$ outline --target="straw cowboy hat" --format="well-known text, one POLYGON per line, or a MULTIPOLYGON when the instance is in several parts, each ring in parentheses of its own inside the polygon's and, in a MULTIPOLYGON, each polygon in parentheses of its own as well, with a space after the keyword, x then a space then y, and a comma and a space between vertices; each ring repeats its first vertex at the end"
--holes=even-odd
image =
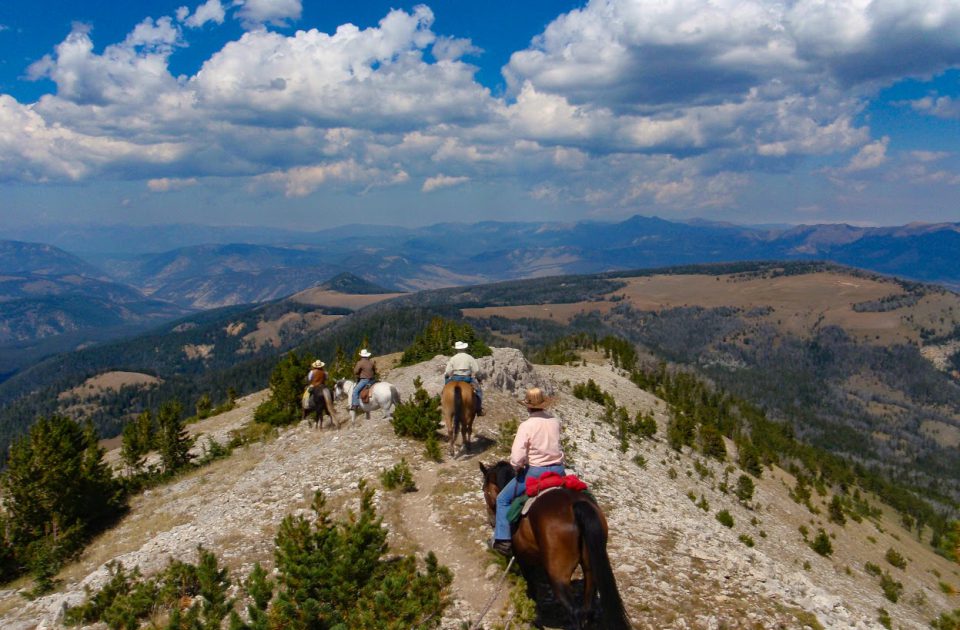
POLYGON ((529 409, 534 410, 544 409, 553 403, 553 398, 545 396, 543 390, 537 387, 534 387, 527 390, 524 398, 518 401, 529 409))
POLYGON ((459 350, 464 350, 468 348, 468 344, 466 342, 460 341, 456 341, 454 345, 454 349, 459 350))
POLYGON ((325 367, 325 363, 319 359, 314 361, 311 365, 312 368, 319 369, 325 367))
POLYGON ((362 349, 359 354, 361 358, 368 358, 372 356, 371 352, 367 349, 362 349))

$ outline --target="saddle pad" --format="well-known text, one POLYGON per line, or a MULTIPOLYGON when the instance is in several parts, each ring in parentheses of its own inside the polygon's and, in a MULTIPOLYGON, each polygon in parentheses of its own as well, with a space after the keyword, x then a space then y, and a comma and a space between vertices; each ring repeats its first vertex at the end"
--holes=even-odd
POLYGON ((560 489, 563 487, 558 485, 541 490, 540 493, 533 497, 531 497, 523 504, 520 515, 522 516, 527 514, 537 499, 550 492, 556 490, 560 489))
POLYGON ((575 475, 560 475, 557 473, 548 471, 537 478, 527 478, 525 484, 525 491, 528 496, 534 496, 548 489, 558 487, 565 487, 572 490, 579 491, 583 491, 587 489, 587 485, 575 475))

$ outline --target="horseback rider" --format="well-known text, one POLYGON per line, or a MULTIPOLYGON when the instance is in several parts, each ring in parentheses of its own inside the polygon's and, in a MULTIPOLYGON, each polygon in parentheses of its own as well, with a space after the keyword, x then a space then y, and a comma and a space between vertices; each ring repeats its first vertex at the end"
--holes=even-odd
POLYGON ((353 391, 351 401, 350 410, 356 410, 360 408, 360 394, 363 389, 371 385, 376 381, 377 375, 377 368, 375 363, 370 358, 373 354, 365 348, 360 351, 360 358, 354 368, 354 376, 358 379, 353 391))
POLYGON ((516 473, 515 477, 506 484, 497 496, 493 549, 506 556, 512 555, 512 535, 507 516, 511 503, 522 491, 526 478, 538 478, 546 472, 554 472, 562 476, 565 474, 564 457, 560 443, 560 420, 547 410, 551 402, 540 388, 535 387, 527 390, 525 398, 519 402, 527 408, 530 417, 519 425, 512 447, 509 461, 516 473))
POLYGON ((312 406, 308 407, 304 402, 304 418, 306 418, 311 411, 315 411, 318 415, 318 420, 323 411, 323 407, 326 403, 326 398, 324 390, 327 378, 327 374, 324 369, 325 363, 318 359, 313 362, 306 378, 307 382, 307 392, 312 406))
POLYGON ((456 341, 453 348, 459 352, 448 360, 444 373, 446 383, 452 380, 470 383, 476 397, 476 416, 483 416, 482 405, 482 391, 479 384, 479 365, 476 359, 465 351, 468 347, 468 343, 461 341, 456 341))
POLYGON ((308 385, 311 389, 320 388, 322 389, 326 384, 327 374, 324 369, 325 363, 318 359, 311 364, 311 368, 307 376, 308 385))

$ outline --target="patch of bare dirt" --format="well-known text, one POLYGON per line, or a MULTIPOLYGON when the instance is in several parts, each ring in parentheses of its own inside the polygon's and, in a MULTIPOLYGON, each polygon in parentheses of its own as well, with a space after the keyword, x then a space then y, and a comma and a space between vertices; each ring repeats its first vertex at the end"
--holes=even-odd
POLYGON ((148 387, 162 383, 161 379, 147 374, 121 371, 112 371, 103 373, 87 379, 80 385, 60 393, 57 398, 63 400, 75 397, 81 400, 96 398, 108 390, 118 391, 125 386, 148 387))
POLYGON ((316 288, 310 288, 290 296, 290 300, 303 304, 314 306, 321 306, 347 308, 353 310, 357 310, 363 307, 403 295, 403 293, 365 294, 348 294, 316 288))

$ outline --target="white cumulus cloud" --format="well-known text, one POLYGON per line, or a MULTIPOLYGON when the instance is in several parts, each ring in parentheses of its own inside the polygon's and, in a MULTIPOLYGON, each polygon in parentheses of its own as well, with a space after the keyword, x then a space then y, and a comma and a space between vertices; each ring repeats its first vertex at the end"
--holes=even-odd
POLYGON ((266 24, 283 27, 300 18, 302 11, 302 0, 235 0, 235 5, 239 7, 236 14, 245 28, 252 29, 259 28, 266 24))
POLYGON ((217 24, 223 24, 225 17, 225 9, 219 0, 208 0, 204 4, 197 6, 192 15, 187 7, 180 7, 177 12, 177 19, 190 28, 200 28, 209 22, 213 22, 217 24))
POLYGON ((431 192, 438 189, 462 185, 471 179, 466 176, 448 176, 441 174, 427 178, 424 182, 421 188, 422 192, 431 192))
POLYGON ((155 178, 147 181, 147 187, 153 192, 167 192, 186 188, 197 185, 200 181, 196 178, 155 178))

